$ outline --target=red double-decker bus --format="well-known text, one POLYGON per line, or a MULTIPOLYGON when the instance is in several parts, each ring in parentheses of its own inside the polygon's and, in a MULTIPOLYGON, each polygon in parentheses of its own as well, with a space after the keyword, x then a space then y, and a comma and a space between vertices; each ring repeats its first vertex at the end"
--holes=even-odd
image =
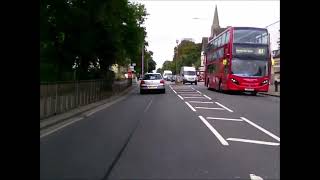
POLYGON ((271 69, 271 62, 270 41, 267 29, 247 27, 228 27, 225 31, 221 33, 213 39, 209 41, 205 53, 205 85, 209 89, 213 88, 219 91, 246 91, 256 95, 257 92, 267 92, 269 88, 269 84, 271 69))

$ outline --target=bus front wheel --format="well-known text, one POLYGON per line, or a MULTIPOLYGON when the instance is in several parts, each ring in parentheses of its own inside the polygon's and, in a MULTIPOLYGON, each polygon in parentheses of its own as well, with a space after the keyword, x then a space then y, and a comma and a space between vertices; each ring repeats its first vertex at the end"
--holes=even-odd
POLYGON ((220 79, 218 86, 218 92, 222 92, 221 85, 221 81, 220 79))

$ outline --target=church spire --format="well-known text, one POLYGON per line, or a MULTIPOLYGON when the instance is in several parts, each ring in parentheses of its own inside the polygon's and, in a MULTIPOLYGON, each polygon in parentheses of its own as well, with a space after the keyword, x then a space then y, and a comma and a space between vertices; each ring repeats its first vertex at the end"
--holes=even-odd
POLYGON ((216 4, 215 9, 214 16, 212 25, 211 30, 211 36, 212 38, 215 34, 215 31, 219 29, 220 29, 218 14, 217 6, 216 4))

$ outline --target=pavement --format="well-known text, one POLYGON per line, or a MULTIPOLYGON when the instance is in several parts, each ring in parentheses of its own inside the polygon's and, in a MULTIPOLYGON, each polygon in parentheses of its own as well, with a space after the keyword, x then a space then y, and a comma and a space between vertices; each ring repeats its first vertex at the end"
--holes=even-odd
MULTIPOLYGON (((91 110, 100 106, 109 106, 113 104, 115 101, 116 103, 118 99, 121 100, 124 95, 125 95, 133 89, 133 87, 131 86, 123 91, 101 101, 96 102, 86 105, 73 109, 64 113, 59 114, 45 119, 41 119, 40 122, 40 134, 43 134, 49 128, 52 126, 60 126, 68 122, 72 118, 76 116, 86 116, 86 113, 91 110)), ((137 85, 134 81, 133 86, 137 85)))
POLYGON ((129 92, 127 97, 120 101, 69 124, 40 138, 40 179, 48 180, 71 179, 156 179, 280 179, 280 99, 276 97, 260 95, 254 96, 243 94, 226 94, 209 90, 201 82, 196 85, 177 85, 168 81, 166 94, 160 94, 156 93, 140 95, 138 87, 129 92))
POLYGON ((280 97, 280 85, 278 86, 278 90, 276 93, 274 85, 270 85, 269 87, 269 91, 265 93, 265 92, 259 94, 261 94, 273 96, 280 97))

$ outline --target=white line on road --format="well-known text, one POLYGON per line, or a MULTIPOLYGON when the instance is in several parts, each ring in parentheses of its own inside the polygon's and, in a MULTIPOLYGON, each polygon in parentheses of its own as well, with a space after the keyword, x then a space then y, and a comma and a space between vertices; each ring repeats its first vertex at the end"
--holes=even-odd
POLYGON ((204 97, 183 97, 186 98, 203 98, 204 100, 204 97))
POLYGON ((198 93, 202 94, 200 91, 196 90, 198 93))
POLYGON ((213 100, 211 98, 206 95, 202 95, 205 97, 210 100, 213 100))
POLYGON ((227 141, 211 126, 206 119, 201 116, 198 116, 202 121, 211 131, 218 139, 223 145, 229 145, 227 141))
POLYGON ((202 97, 202 95, 198 94, 182 94, 180 95, 191 96, 202 97))
POLYGON ((201 109, 207 109, 220 110, 226 110, 222 108, 217 108, 203 107, 196 107, 194 108, 201 109))
POLYGON ((216 104, 229 111, 230 112, 234 112, 232 110, 228 108, 217 102, 215 102, 216 104))
POLYGON ((144 111, 145 112, 148 110, 152 103, 153 99, 153 97, 148 104, 144 111))
POLYGON ((262 180, 264 179, 259 176, 257 176, 254 174, 250 174, 250 179, 253 180, 262 180))
POLYGON ((192 86, 191 89, 195 90, 192 86))
POLYGON ((221 120, 234 121, 244 121, 241 119, 235 119, 227 118, 223 118, 209 117, 205 118, 208 119, 212 119, 217 120, 221 120))
POLYGON ((192 90, 182 91, 178 89, 175 90, 180 93, 194 92, 196 92, 192 90))
POLYGON ((74 120, 63 125, 57 128, 47 132, 41 135, 40 134, 40 138, 42 138, 55 132, 63 128, 76 122, 83 119, 83 117, 79 117, 75 119, 74 120))
POLYGON ((183 96, 178 95, 178 97, 183 100, 185 99, 182 97, 183 96))
POLYGON ((189 101, 189 103, 202 103, 213 104, 213 102, 209 102, 197 101, 189 101))
POLYGON ((278 141, 280 141, 280 138, 270 132, 256 124, 247 119, 243 117, 239 117, 242 119, 253 126, 262 131, 265 133, 278 141))
POLYGON ((202 95, 196 92, 182 92, 184 93, 178 92, 180 94, 184 94, 182 95, 189 94, 202 95))
POLYGON ((177 94, 177 92, 176 91, 172 89, 175 94, 177 94))
POLYGON ((184 102, 190 107, 191 110, 196 111, 188 102, 184 102))
POLYGON ((228 138, 227 140, 231 141, 244 142, 257 144, 261 144, 275 146, 279 146, 280 144, 281 143, 268 142, 264 141, 252 140, 247 139, 233 138, 228 138))

